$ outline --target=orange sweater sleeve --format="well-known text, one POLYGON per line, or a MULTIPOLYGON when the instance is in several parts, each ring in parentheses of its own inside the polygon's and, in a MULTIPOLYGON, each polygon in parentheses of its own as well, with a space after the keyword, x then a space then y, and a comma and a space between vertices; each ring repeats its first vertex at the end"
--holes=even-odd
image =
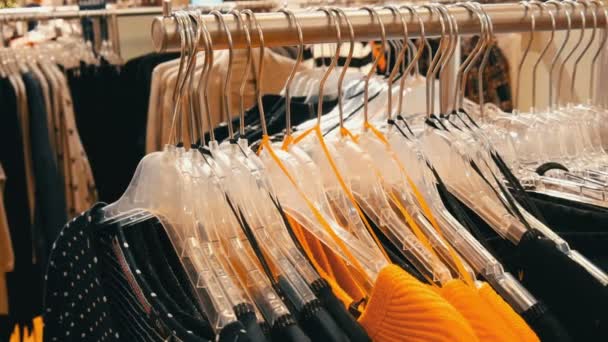
POLYGON ((520 341, 531 342, 540 342, 540 340, 533 330, 526 323, 521 316, 520 316, 512 309, 510 305, 505 302, 487 283, 484 283, 478 291, 480 296, 485 303, 495 311, 518 337, 520 341))
POLYGON ((517 336, 504 321, 479 295, 477 290, 467 285, 462 280, 452 280, 436 290, 439 294, 454 306, 467 320, 471 325, 480 341, 507 342, 518 340, 517 336))
POLYGON ((365 328, 372 340, 380 342, 405 341, 448 342, 470 342, 479 341, 473 329, 461 314, 451 305, 429 287, 423 284, 397 266, 391 265, 381 270, 368 303, 365 310, 359 319, 360 324, 365 328))

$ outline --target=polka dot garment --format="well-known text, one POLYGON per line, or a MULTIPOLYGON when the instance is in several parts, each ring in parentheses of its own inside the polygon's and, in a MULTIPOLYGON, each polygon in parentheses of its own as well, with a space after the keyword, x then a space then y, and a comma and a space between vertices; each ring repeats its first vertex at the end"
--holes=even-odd
POLYGON ((76 217, 65 225, 53 246, 45 279, 46 283, 44 320, 45 324, 45 340, 50 341, 121 341, 120 334, 111 318, 108 299, 101 285, 98 269, 98 259, 89 236, 85 232, 89 230, 93 220, 93 214, 104 205, 98 203, 88 211, 76 217))

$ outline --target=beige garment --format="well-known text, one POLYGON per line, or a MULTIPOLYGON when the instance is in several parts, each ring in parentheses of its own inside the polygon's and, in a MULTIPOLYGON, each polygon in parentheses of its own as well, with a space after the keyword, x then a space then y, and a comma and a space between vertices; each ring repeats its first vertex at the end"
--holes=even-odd
POLYGON ((52 70, 59 81, 58 88, 54 90, 54 95, 60 99, 62 143, 63 149, 63 159, 62 161, 64 176, 66 195, 66 201, 69 219, 90 208, 97 201, 97 194, 92 172, 90 165, 77 130, 71 95, 66 78, 57 67, 52 67, 52 70))
POLYGON ((151 88, 148 109, 147 126, 146 147, 146 151, 149 152, 155 151, 166 142, 161 141, 161 127, 159 119, 162 107, 162 101, 165 88, 163 85, 163 81, 167 76, 167 75, 175 66, 179 65, 179 59, 175 59, 167 62, 162 63, 156 66, 153 71, 151 81, 151 88))
MULTIPOLYGON (((171 143, 170 138, 176 138, 171 136, 172 128, 179 124, 181 114, 181 135, 177 138, 187 146, 191 145, 190 133, 190 113, 189 102, 190 98, 187 93, 183 97, 181 104, 181 111, 178 111, 174 124, 175 105, 173 99, 173 89, 177 81, 177 73, 173 73, 168 76, 166 81, 167 87, 163 93, 162 98, 161 114, 160 115, 158 124, 159 124, 160 139, 159 141, 162 145, 157 146, 156 150, 160 150, 164 144, 171 143)), ((180 134, 176 129, 175 134, 180 134)))
MULTIPOLYGON (((284 88, 286 81, 295 65, 295 60, 278 54, 266 49, 264 56, 264 63, 261 88, 262 94, 280 94, 284 88)), ((225 122, 227 117, 224 110, 223 101, 224 90, 223 87, 228 67, 227 59, 229 54, 225 51, 221 51, 225 53, 214 65, 212 77, 210 84, 209 102, 213 114, 214 128, 220 122, 225 122)), ((240 111, 239 106, 240 89, 241 79, 245 72, 247 56, 247 50, 234 50, 234 61, 230 83, 229 104, 230 118, 238 117, 240 111)), ((256 103, 255 93, 256 85, 256 76, 254 72, 250 71, 246 83, 244 94, 244 109, 246 110, 253 107, 256 103)), ((256 71, 259 65, 259 49, 253 49, 253 61, 256 71)), ((301 64, 297 70, 300 72, 311 68, 301 64)))
POLYGON ((165 80, 172 71, 175 71, 175 67, 179 65, 179 59, 175 59, 158 65, 154 68, 151 80, 151 89, 148 108, 146 144, 146 152, 148 153, 160 150, 167 141, 162 140, 162 111, 164 93, 166 89, 173 91, 173 88, 168 88, 164 84, 165 80))
MULTIPOLYGON (((146 148, 148 153, 162 149, 162 145, 168 141, 172 126, 174 105, 173 100, 173 90, 176 85, 179 61, 173 60, 159 65, 154 69, 151 90, 151 96, 149 104, 146 148)), ((208 89, 208 94, 207 98, 202 90, 199 94, 202 108, 202 123, 204 131, 208 131, 210 126, 205 112, 204 100, 208 100, 209 104, 212 127, 217 127, 219 123, 227 121, 227 116, 223 107, 224 83, 228 66, 228 51, 215 51, 214 60, 214 65, 211 72, 208 89)), ((295 61, 266 49, 264 57, 264 67, 262 77, 262 94, 280 94, 290 73, 295 65, 295 61)), ((241 79, 245 73, 247 54, 247 50, 234 50, 232 75, 229 89, 229 109, 231 118, 238 117, 241 79)), ((256 104, 255 93, 255 73, 252 69, 248 74, 243 99, 245 111, 256 104)), ((198 86, 204 58, 202 53, 198 56, 194 79, 194 86, 198 86)), ((253 49, 253 63, 257 69, 259 62, 259 49, 253 49)), ((299 72, 310 68, 301 64, 299 72)), ((183 110, 184 118, 188 117, 189 109, 183 110)), ((184 119, 183 125, 187 125, 188 121, 184 119)))
POLYGON ((6 176, 0 163, 0 315, 7 315, 9 310, 8 303, 8 296, 5 273, 13 271, 14 267, 14 256, 9 228, 4 205, 4 188, 6 180, 6 176))
POLYGON ((510 66, 509 71, 511 83, 514 89, 517 85, 517 67, 521 61, 522 49, 521 45, 522 39, 522 35, 518 33, 507 33, 505 34, 497 34, 496 37, 498 46, 507 60, 510 66))

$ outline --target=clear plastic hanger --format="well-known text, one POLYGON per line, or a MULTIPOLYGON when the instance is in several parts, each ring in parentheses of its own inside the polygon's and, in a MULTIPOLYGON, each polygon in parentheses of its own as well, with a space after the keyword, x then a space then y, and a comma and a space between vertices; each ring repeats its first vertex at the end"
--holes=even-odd
MULTIPOLYGON (((374 135, 369 135, 369 153, 384 179, 386 192, 390 194, 392 201, 398 202, 399 210, 412 217, 413 222, 407 224, 416 226, 412 228, 417 237, 425 241, 445 264, 451 266, 453 275, 459 274, 471 283, 475 276, 474 272, 464 263, 460 259, 442 237, 437 222, 433 223, 434 217, 429 208, 423 215, 424 207, 428 208, 426 201, 418 191, 410 177, 404 163, 400 161, 390 140, 392 135, 399 135, 398 141, 404 137, 389 123, 385 137, 378 136, 378 132, 373 131, 374 135), (433 217, 430 221, 426 216, 433 217)), ((389 78, 388 87, 388 98, 386 109, 381 111, 380 121, 393 122, 392 89, 392 80, 397 70, 395 69, 389 78)), ((407 30, 403 16, 396 7, 388 6, 394 14, 400 15, 404 29, 404 38, 408 41, 407 30)), ((452 56, 453 50, 443 55, 448 57, 443 60, 447 60, 452 56)), ((447 46, 452 50, 457 44, 451 43, 447 46)), ((416 12, 410 6, 409 10, 412 15, 416 12)), ((399 63, 403 57, 405 50, 398 58, 399 63)), ((446 9, 439 7, 440 11, 447 13, 446 9)), ((404 150, 400 146, 398 150, 404 150)), ((415 146, 407 146, 411 148, 415 146)))
MULTIPOLYGON (((568 40, 570 33, 570 12, 564 11, 569 24, 565 39, 555 55, 550 69, 549 102, 549 111, 539 114, 514 116, 500 114, 494 122, 516 133, 511 135, 513 139, 508 135, 503 134, 493 139, 499 145, 509 144, 513 141, 513 149, 502 148, 507 151, 512 150, 513 154, 512 160, 517 160, 518 166, 515 171, 522 171, 521 166, 530 169, 527 173, 533 172, 535 165, 539 165, 543 161, 562 161, 564 156, 570 154, 566 145, 577 146, 579 142, 569 143, 578 140, 586 142, 587 150, 592 150, 591 137, 583 131, 592 129, 581 127, 590 121, 585 121, 585 113, 573 114, 574 108, 562 109, 555 111, 553 103, 553 73, 556 63, 568 40), (546 134, 556 129, 562 133, 559 134, 546 134)), ((602 171, 586 169, 581 165, 591 165, 591 158, 578 158, 579 169, 583 168, 584 172, 564 172, 559 178, 564 180, 562 184, 565 191, 573 193, 591 192, 603 199, 604 194, 596 189, 598 184, 597 180, 604 176, 602 171)), ((533 67, 533 102, 535 103, 537 68, 540 58, 533 67)), ((559 181, 555 179, 551 180, 541 177, 540 182, 550 182, 546 184, 552 188, 559 187, 559 181)), ((577 59, 579 61, 592 43, 596 34, 592 33, 592 38, 577 59)), ((553 2, 546 3, 555 5, 557 9, 561 9, 562 4, 553 2)), ((574 12, 574 3, 567 3, 574 12)), ((582 151, 573 154, 580 156, 582 151)), ((521 73, 522 62, 518 72, 521 73)), ((573 49, 568 56, 573 55, 573 49)), ((547 50, 548 44, 543 52, 547 50)))
MULTIPOLYGON (((276 284, 281 277, 292 290, 285 293, 298 311, 316 299, 310 288, 291 262, 288 256, 277 242, 285 244, 285 249, 293 248, 291 255, 299 256, 300 267, 309 272, 311 267, 305 268, 305 261, 298 252, 290 237, 287 232, 281 217, 272 203, 268 193, 258 186, 259 181, 265 182, 259 175, 263 170, 258 169, 254 163, 248 162, 247 157, 235 143, 231 145, 233 153, 230 155, 219 148, 218 142, 213 140, 209 143, 211 152, 219 167, 223 169, 225 175, 220 180, 231 201, 239 208, 239 213, 252 229, 244 235, 251 234, 252 242, 264 252, 265 262, 274 266, 272 274, 268 274, 276 284)), ((229 55, 232 56, 232 39, 230 34, 221 14, 216 11, 212 11, 223 27, 229 44, 229 55)), ((225 111, 229 114, 229 100, 225 91, 223 104, 225 111)), ((229 84, 232 65, 229 65, 226 79, 224 84, 229 84)))
MULTIPOLYGON (((535 299, 520 285, 511 274, 505 272, 500 264, 447 210, 443 205, 433 181, 433 176, 427 166, 427 160, 420 148, 417 140, 403 139, 405 135, 389 134, 388 138, 397 156, 403 165, 407 165, 412 180, 416 182, 421 195, 432 208, 438 223, 450 244, 471 264, 477 273, 483 275, 502 296, 519 312, 523 312, 536 303, 535 299), (407 148, 402 147, 405 142, 407 148)), ((485 22, 479 13, 465 4, 456 4, 455 6, 462 6, 470 11, 471 15, 477 15, 480 22, 480 32, 485 31, 485 22)), ((458 85, 467 62, 462 64, 456 79, 458 85)), ((480 47, 485 45, 485 39, 479 39, 477 47, 472 50, 481 53, 480 47)), ((420 58, 419 54, 410 64, 409 69, 420 58)), ((467 61, 472 62, 475 58, 472 52, 467 61)), ((401 126, 400 132, 405 133, 406 128, 401 126)), ((458 37, 457 27, 455 24, 455 32, 458 37)), ((396 125, 402 123, 402 120, 395 122, 396 125)), ((425 25, 421 23, 422 33, 425 25)), ((453 104, 459 103, 455 98, 453 104)), ((418 12, 411 12, 413 16, 418 12)))
MULTIPOLYGON (((199 303, 216 332, 229 323, 236 321, 236 317, 233 311, 230 295, 238 295, 238 287, 228 288, 224 285, 233 283, 227 273, 222 274, 221 263, 207 257, 203 246, 213 239, 203 225, 200 216, 200 206, 192 207, 196 203, 202 203, 193 199, 194 191, 201 188, 204 182, 196 181, 195 168, 186 169, 186 160, 183 156, 185 152, 183 148, 167 145, 163 151, 150 154, 142 159, 127 190, 118 201, 105 207, 103 211, 102 224, 118 221, 126 221, 123 225, 135 223, 144 219, 151 214, 159 216, 195 290, 199 303), (190 171, 189 175, 183 171, 190 171)), ((179 30, 182 42, 182 52, 180 60, 179 80, 174 91, 176 106, 173 123, 183 114, 179 113, 182 95, 191 73, 194 54, 200 31, 193 38, 192 22, 188 13, 176 12, 175 16, 181 29, 179 30)), ((183 138, 172 132, 172 137, 177 141, 183 138)), ((173 130, 179 129, 174 125, 173 130)))
MULTIPOLYGON (((377 244, 371 239, 370 234, 364 223, 352 196, 339 171, 344 162, 339 153, 337 153, 332 145, 328 145, 322 134, 321 125, 322 107, 323 103, 319 101, 317 115, 317 125, 299 135, 294 144, 287 145, 288 151, 296 157, 302 164, 306 165, 312 162, 318 169, 322 182, 322 191, 325 195, 331 211, 345 229, 351 232, 372 250, 378 248, 377 244)), ((340 21, 336 18, 338 37, 338 48, 332 61, 337 62, 341 46, 340 21)), ((324 93, 327 77, 323 77, 319 85, 319 92, 320 96, 324 93)), ((348 64, 339 75, 338 80, 343 81, 348 64)), ((332 63, 326 73, 331 73, 336 64, 332 63)), ((336 9, 335 13, 338 17, 344 13, 336 9)), ((332 15, 330 10, 325 10, 327 15, 332 15)))
MULTIPOLYGON (((530 226, 538 230, 556 243, 557 248, 581 265, 602 283, 606 283, 608 279, 605 273, 598 268, 575 250, 570 250, 567 243, 537 219, 525 210, 515 201, 511 207, 515 212, 519 212, 519 218, 530 226)), ((486 178, 489 179, 491 174, 491 168, 488 164, 480 160, 479 164, 481 167, 482 172, 486 174, 486 178)), ((491 28, 492 24, 490 19, 484 11, 484 16, 486 19, 489 27, 491 28)), ((504 193, 501 195, 499 191, 496 191, 496 196, 505 199, 508 194, 504 193)), ((488 152, 493 153, 491 146, 485 142, 482 146, 487 146, 484 148, 489 149, 488 152)), ((457 191, 455 194, 462 200, 469 205, 464 197, 460 197, 457 191)), ((480 141, 486 140, 478 135, 480 141)), ((482 60, 481 69, 485 65, 482 60)), ((497 178, 495 182, 499 182, 497 178)))
MULTIPOLYGON (((280 145, 290 145, 287 151, 272 146, 266 133, 261 146, 260 157, 264 162, 278 197, 286 212, 339 256, 346 260, 349 268, 360 289, 364 294, 369 295, 374 281, 379 270, 387 264, 386 260, 378 258, 376 253, 339 225, 323 191, 323 185, 318 168, 306 153, 287 141, 280 145)), ((340 30, 339 25, 330 11, 322 9, 330 19, 330 23, 335 27, 336 41, 340 42, 340 30)), ((337 52, 322 80, 327 78, 334 68, 337 61, 337 52)), ((319 91, 320 99, 322 96, 322 86, 319 91)))
MULTIPOLYGON (((459 139, 457 135, 446 130, 426 128, 423 138, 423 149, 438 172, 457 197, 477 212, 502 236, 516 243, 526 230, 525 226, 517 218, 512 216, 505 208, 506 202, 498 196, 491 183, 486 183, 480 176, 464 171, 470 169, 471 157, 471 147, 459 139), (453 170, 464 170, 458 173, 453 170)), ((434 75, 432 65, 428 72, 434 75)), ((434 77, 427 74, 427 82, 429 77, 434 77)), ((429 108, 428 115, 432 113, 429 108)), ((479 7, 474 10, 481 10, 479 7)))
MULTIPOLYGON (((384 144, 374 146, 380 150, 370 152, 363 147, 376 143, 375 137, 369 137, 371 141, 360 141, 366 139, 365 134, 374 134, 370 131, 366 132, 356 138, 341 125, 341 138, 332 142, 336 149, 334 155, 344 161, 342 167, 338 167, 349 185, 349 190, 356 199, 357 204, 386 236, 393 242, 424 276, 432 282, 446 283, 451 277, 450 272, 434 254, 431 250, 423 245, 407 226, 415 224, 414 220, 408 216, 404 217, 398 214, 399 210, 405 211, 404 207, 394 208, 400 205, 388 196, 385 187, 388 182, 385 177, 387 163, 393 162, 387 154, 384 144)), ((372 19, 378 22, 381 29, 382 43, 386 47, 386 39, 383 25, 376 11, 371 8, 364 8, 369 12, 372 19)), ((406 22, 396 7, 386 7, 396 15, 400 15, 404 32, 404 39, 408 39, 406 22)), ((396 67, 389 77, 389 88, 388 99, 392 97, 392 83, 397 71, 396 67)), ((399 65, 404 56, 406 51, 402 50, 397 57, 396 64, 399 65)), ((372 74, 371 71, 366 78, 367 85, 372 74)), ((377 64, 380 56, 374 60, 373 65, 377 64)), ((368 103, 364 102, 364 113, 368 103)), ((373 101, 386 102, 377 99, 373 101)))
MULTIPOLYGON (((241 178, 232 174, 232 169, 228 157, 217 148, 215 154, 210 153, 219 159, 205 158, 205 160, 212 170, 211 177, 211 182, 217 189, 216 193, 220 196, 209 201, 213 207, 214 221, 217 227, 218 235, 230 263, 242 285, 256 304, 265 320, 272 326, 283 316, 288 315, 289 311, 276 292, 266 275, 246 234, 239 226, 245 223, 238 218, 239 213, 234 211, 226 196, 235 192, 230 190, 234 182, 238 182, 241 178)), ((205 108, 211 133, 213 129, 208 101, 205 101, 205 108)), ((244 11, 256 25, 261 36, 261 31, 252 12, 244 11)), ((209 75, 200 75, 204 82, 205 92, 207 92, 209 79, 209 75)), ((213 47, 210 46, 207 53, 211 62, 213 59, 213 47)), ((210 133, 210 145, 217 145, 214 135, 210 133)), ((212 12, 218 19, 222 18, 220 12, 212 12)), ((211 44, 210 36, 205 27, 205 33, 211 44)), ((236 191, 247 191, 247 188, 241 188, 236 191)), ((303 300, 301 295, 296 301, 303 300)), ((296 292, 296 296, 302 292, 296 292)), ((244 185, 242 182, 237 185, 244 185)))

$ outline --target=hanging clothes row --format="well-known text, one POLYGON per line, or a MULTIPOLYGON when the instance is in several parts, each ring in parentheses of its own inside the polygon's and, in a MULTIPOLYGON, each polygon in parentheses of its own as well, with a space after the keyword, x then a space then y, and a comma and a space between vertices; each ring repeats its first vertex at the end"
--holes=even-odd
MULTIPOLYGON (((561 227, 545 215, 547 209, 572 220, 557 219, 573 231, 573 209, 588 210, 584 227, 602 233, 605 200, 585 201, 572 197, 550 209, 540 205, 527 185, 548 186, 553 193, 578 179, 577 188, 598 186, 604 152, 597 123, 606 113, 596 105, 565 105, 540 115, 501 112, 495 105, 484 106, 483 76, 494 41, 495 18, 506 5, 481 5, 469 2, 450 5, 390 6, 349 10, 330 7, 295 13, 285 9, 266 15, 246 11, 219 12, 179 11, 160 19, 166 38, 169 28, 175 29, 181 49, 178 60, 155 59, 156 68, 146 67, 150 78, 147 127, 147 148, 163 150, 147 154, 140 162, 125 193, 113 204, 97 203, 64 226, 51 254, 45 292, 45 336, 52 340, 230 341, 602 341, 608 339, 608 274, 584 254, 594 252, 582 243, 573 247, 561 227), (540 140, 553 128, 576 127, 576 132, 559 135, 537 148, 565 147, 541 160, 567 162, 567 174, 532 176, 527 156, 537 156, 529 138, 513 144, 503 136, 527 133, 540 140), (329 25, 319 39, 335 43, 329 64, 318 66, 302 64, 307 34, 319 26, 305 27, 301 22, 323 19, 329 25), (446 100, 444 78, 462 31, 477 29, 474 46, 457 68, 451 98, 446 100), (285 20, 280 39, 296 41, 295 60, 270 51, 265 42, 264 19, 272 20, 275 31, 278 14, 285 20), (350 67, 358 35, 376 40, 380 53, 374 53, 370 68, 350 67), (478 78, 480 106, 464 98, 467 78, 478 78), (434 52, 424 35, 434 29, 441 36, 434 52), (424 77, 419 71, 423 52, 428 60, 424 77), (462 25, 458 10, 476 25, 462 25), (215 52, 219 36, 228 51, 215 52), (382 59, 388 72, 377 72, 382 59), (577 136, 587 137, 580 149, 577 136), (238 112, 237 130, 231 118, 238 112), (234 49, 244 42, 244 53, 234 49), (336 67, 345 50, 343 66, 336 67), (416 41, 409 33, 416 26, 416 41)), ((513 22, 532 24, 531 31, 549 23, 555 32, 557 11, 594 18, 594 33, 599 22, 608 23, 603 5, 588 6, 550 1, 545 5, 534 2, 508 5, 513 22)), ((571 50, 584 57, 590 50, 578 45, 571 50)), ((605 47, 605 28, 598 46, 605 47)))
POLYGON ((41 317, 43 310, 43 277, 47 267, 49 254, 64 223, 90 207, 98 200, 92 171, 78 126, 80 112, 76 112, 74 103, 80 100, 74 93, 73 79, 81 76, 83 71, 105 65, 115 68, 122 64, 121 59, 107 40, 113 38, 104 34, 100 50, 96 50, 79 22, 56 19, 43 22, 28 20, 32 29, 20 36, 9 29, 14 23, 31 19, 24 15, 22 20, 10 16, 4 17, 3 44, 10 46, 2 49, 2 65, 0 69, 0 93, 2 105, 0 116, 0 141, 4 147, 0 153, 0 163, 2 167, 2 214, 0 218, 0 245, 2 249, 2 267, 0 279, 0 340, 8 340, 8 335, 14 332, 25 340, 31 335, 36 341, 41 340, 41 317))

